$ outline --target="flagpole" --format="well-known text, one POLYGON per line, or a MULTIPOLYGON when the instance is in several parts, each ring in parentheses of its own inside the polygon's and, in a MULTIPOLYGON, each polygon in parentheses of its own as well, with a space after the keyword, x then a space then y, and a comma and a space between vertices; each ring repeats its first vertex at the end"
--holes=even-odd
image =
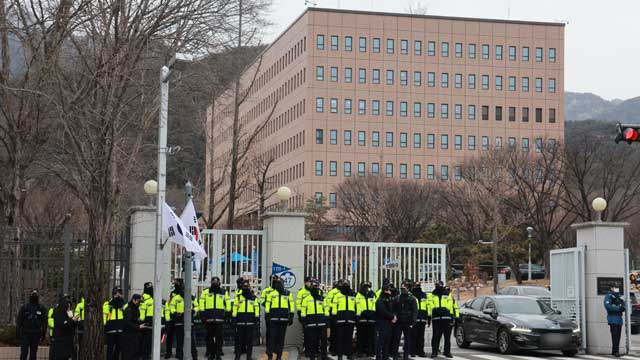
MULTIPOLYGON (((185 357, 189 357, 191 353, 191 343, 192 309, 192 299, 191 295, 192 283, 192 259, 193 253, 187 249, 183 258, 184 262, 183 271, 184 269, 185 287, 185 295, 184 302, 185 300, 184 327, 184 335, 183 352, 185 357)), ((186 203, 188 204, 192 197, 193 187, 189 180, 185 185, 186 203)), ((190 231, 189 226, 184 231, 190 231)))

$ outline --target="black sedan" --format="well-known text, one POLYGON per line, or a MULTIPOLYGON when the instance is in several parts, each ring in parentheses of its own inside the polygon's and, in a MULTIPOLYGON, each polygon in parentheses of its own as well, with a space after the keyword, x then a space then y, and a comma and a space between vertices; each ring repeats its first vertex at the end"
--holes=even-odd
POLYGON ((496 296, 481 296, 466 302, 460 308, 460 320, 456 326, 455 331, 457 345, 461 348, 467 348, 473 342, 481 343, 496 346, 502 354, 508 354, 520 349, 527 350, 560 350, 566 356, 574 356, 578 351, 581 337, 579 327, 573 322, 554 311, 542 301, 531 297, 498 295, 496 296))

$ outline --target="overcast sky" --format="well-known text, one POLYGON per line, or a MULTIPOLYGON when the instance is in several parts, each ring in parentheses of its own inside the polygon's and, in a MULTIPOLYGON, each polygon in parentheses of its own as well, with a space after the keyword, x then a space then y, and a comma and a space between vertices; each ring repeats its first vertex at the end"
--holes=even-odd
MULTIPOLYGON (((566 91, 591 92, 610 100, 615 98, 624 99, 640 96, 640 0, 431 0, 314 0, 319 7, 398 12, 405 12, 411 6, 420 5, 427 8, 427 14, 439 15, 507 19, 553 21, 568 21, 565 33, 565 87, 566 91)), ((305 10, 305 0, 274 0, 271 12, 271 20, 274 24, 266 33, 266 41, 271 41, 305 10)))

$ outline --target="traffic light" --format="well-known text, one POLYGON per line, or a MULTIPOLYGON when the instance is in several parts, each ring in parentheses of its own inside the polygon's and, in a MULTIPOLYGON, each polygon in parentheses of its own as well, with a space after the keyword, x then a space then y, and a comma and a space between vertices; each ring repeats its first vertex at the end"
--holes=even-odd
POLYGON ((618 123, 616 126, 617 136, 616 134, 615 142, 618 143, 621 141, 626 141, 629 145, 633 142, 638 142, 640 139, 640 124, 622 124, 618 123))

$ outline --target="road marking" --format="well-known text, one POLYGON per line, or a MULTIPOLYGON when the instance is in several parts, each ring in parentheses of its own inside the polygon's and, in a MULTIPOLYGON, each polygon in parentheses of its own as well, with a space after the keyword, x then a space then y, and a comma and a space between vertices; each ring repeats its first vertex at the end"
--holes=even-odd
POLYGON ((508 357, 497 356, 485 354, 475 354, 472 356, 479 358, 487 360, 504 360, 508 357))
POLYGON ((588 355, 586 354, 583 355, 578 355, 578 357, 583 358, 598 360, 601 360, 607 358, 603 356, 588 355))
POLYGON ((511 356, 514 358, 526 360, 539 360, 540 358, 541 357, 529 356, 511 356))

